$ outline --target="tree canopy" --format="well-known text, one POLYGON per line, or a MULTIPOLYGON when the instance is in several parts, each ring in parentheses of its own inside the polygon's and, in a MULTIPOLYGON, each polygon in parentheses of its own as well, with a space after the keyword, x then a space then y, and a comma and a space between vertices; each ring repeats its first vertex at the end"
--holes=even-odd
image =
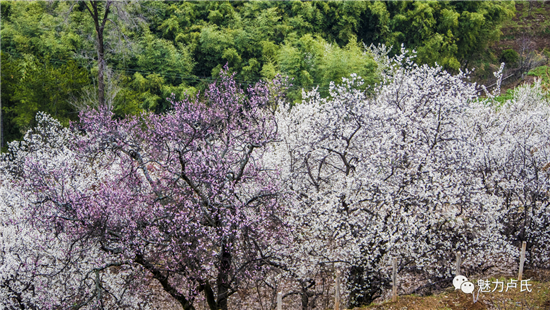
MULTIPOLYGON (((470 58, 484 50, 489 43, 498 39, 502 23, 513 15, 514 7, 512 2, 397 1, 381 2, 359 1, 224 1, 175 2, 170 1, 121 2, 109 10, 103 34, 106 91, 116 114, 121 116, 147 110, 161 113, 171 107, 166 100, 173 92, 178 100, 188 94, 195 94, 217 78, 222 67, 227 64, 240 84, 251 85, 261 79, 270 79, 280 74, 294 79, 288 96, 298 103, 302 88, 310 89, 317 86, 323 96, 328 95, 328 83, 356 73, 370 85, 376 81, 376 64, 362 46, 383 43, 418 50, 418 63, 439 64, 450 71, 467 66, 470 58)), ((100 100, 92 94, 98 85, 97 36, 93 19, 84 2, 47 1, 19 2, 3 1, 1 30, 2 46, 2 94, 5 141, 22 138, 23 133, 34 125, 36 111, 47 111, 65 123, 75 119, 83 101, 100 100)), ((98 8, 102 13, 105 5, 99 4, 98 8)))

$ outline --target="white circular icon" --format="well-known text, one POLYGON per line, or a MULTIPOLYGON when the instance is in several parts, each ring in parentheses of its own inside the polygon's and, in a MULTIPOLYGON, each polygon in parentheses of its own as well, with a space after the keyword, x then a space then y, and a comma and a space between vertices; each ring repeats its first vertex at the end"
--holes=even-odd
POLYGON ((460 289, 462 284, 465 282, 469 281, 468 280, 465 276, 459 275, 457 275, 453 280, 453 287, 454 285, 456 291, 456 289, 460 289))
POLYGON ((464 293, 469 294, 473 292, 474 290, 474 284, 472 282, 466 281, 467 282, 463 282, 460 288, 464 293))

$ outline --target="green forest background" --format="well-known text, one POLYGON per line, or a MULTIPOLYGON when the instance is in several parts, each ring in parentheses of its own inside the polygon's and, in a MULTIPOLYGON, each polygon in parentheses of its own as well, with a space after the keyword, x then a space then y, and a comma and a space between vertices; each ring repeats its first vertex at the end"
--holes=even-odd
MULTIPOLYGON (((293 79, 288 95, 295 103, 300 100, 301 90, 318 87, 322 95, 327 95, 329 83, 356 72, 370 84, 376 83, 376 64, 364 46, 385 44, 397 51, 400 45, 416 50, 418 63, 433 65, 438 63, 451 72, 478 67, 481 60, 488 59, 497 65, 501 58, 487 48, 500 39, 502 27, 516 15, 516 3, 508 1, 296 1, 209 1, 187 2, 159 1, 142 2, 132 1, 124 2, 116 1, 106 16, 104 33, 105 85, 105 100, 119 117, 144 111, 164 112, 171 106, 167 98, 174 94, 177 100, 198 93, 217 78, 222 67, 227 64, 239 83, 246 85, 283 75, 293 79)), ((105 12, 107 2, 83 1, 13 2, 1 1, 1 91, 4 143, 20 138, 33 125, 36 111, 46 111, 66 125, 78 118, 78 111, 97 102, 98 66, 98 38, 90 8, 95 3, 101 17, 105 12)))

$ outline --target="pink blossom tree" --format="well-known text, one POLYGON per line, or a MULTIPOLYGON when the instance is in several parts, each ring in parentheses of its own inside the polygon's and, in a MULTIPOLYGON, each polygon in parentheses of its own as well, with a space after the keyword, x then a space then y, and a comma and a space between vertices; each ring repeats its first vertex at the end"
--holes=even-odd
MULTIPOLYGON (((273 114, 269 109, 277 98, 277 89, 261 82, 244 93, 229 74, 222 73, 220 81, 209 86, 202 101, 196 98, 173 103, 173 110, 164 115, 145 114, 121 120, 114 119, 112 113, 104 109, 82 113, 80 122, 72 127, 82 132, 66 144, 60 145, 57 151, 71 157, 70 160, 46 161, 37 154, 23 158, 15 174, 18 185, 33 196, 35 202, 29 212, 34 224, 68 235, 70 241, 85 240, 87 244, 96 244, 106 258, 117 259, 112 263, 145 270, 185 309, 194 309, 194 303, 200 292, 211 309, 228 309, 228 298, 237 291, 242 281, 251 278, 270 258, 261 254, 266 245, 283 242, 278 199, 277 172, 266 169, 260 162, 271 143, 277 138, 277 127, 273 114)), ((103 289, 98 281, 95 297, 100 298, 103 289)))
MULTIPOLYGON (((106 308, 147 308, 153 304, 154 294, 149 290, 139 289, 149 282, 142 269, 136 268, 122 257, 111 255, 102 251, 98 243, 89 238, 79 238, 72 235, 55 222, 56 216, 63 216, 53 209, 43 213, 35 209, 36 205, 41 203, 40 193, 23 190, 20 186, 26 177, 25 164, 42 164, 51 168, 78 165, 76 154, 67 147, 77 136, 50 116, 41 113, 37 115, 38 126, 27 133, 23 141, 10 143, 10 151, 0 165, 0 309, 55 309, 71 307, 75 309, 106 308)), ((88 181, 84 178, 73 178, 71 186, 81 188, 88 181)), ((81 170, 82 173, 89 174, 89 170, 81 170)))

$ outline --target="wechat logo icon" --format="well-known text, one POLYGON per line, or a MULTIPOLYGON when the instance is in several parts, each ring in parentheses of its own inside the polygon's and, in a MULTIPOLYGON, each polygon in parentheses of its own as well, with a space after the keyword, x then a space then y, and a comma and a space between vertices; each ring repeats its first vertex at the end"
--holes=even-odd
POLYGON ((465 276, 459 275, 457 275, 453 280, 453 285, 457 291, 459 288, 463 293, 469 294, 473 293, 474 289, 474 284, 468 280, 465 276))

